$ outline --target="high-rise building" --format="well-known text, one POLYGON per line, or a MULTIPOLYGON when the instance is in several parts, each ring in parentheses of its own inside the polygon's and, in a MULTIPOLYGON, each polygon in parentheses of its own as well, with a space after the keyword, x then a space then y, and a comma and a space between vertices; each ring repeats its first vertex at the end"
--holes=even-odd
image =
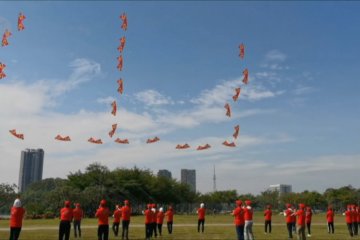
POLYGON ((162 169, 158 171, 157 176, 160 177, 164 177, 170 179, 172 178, 172 173, 169 171, 165 169, 162 169))
POLYGON ((196 170, 182 169, 181 170, 181 183, 187 184, 189 185, 191 190, 195 192, 196 190, 196 170))
POLYGON ((274 185, 270 185, 269 190, 274 191, 278 191, 279 193, 279 195, 281 195, 285 193, 291 193, 292 191, 292 185, 280 184, 276 184, 274 185))
POLYGON ((43 149, 27 149, 21 152, 20 170, 19 173, 19 182, 18 184, 19 188, 19 192, 23 192, 27 189, 28 185, 34 182, 42 180, 43 166, 44 157, 44 153, 43 149))

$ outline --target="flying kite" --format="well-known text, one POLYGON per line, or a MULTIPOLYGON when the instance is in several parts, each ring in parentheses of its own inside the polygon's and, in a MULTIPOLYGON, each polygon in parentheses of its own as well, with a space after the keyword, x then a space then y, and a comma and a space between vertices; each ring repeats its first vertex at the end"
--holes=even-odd
POLYGON ((6 46, 9 45, 8 41, 8 37, 9 37, 13 34, 9 31, 7 30, 9 29, 6 29, 3 35, 2 42, 2 46, 6 46))
POLYGON ((127 139, 122 139, 118 138, 113 142, 116 142, 122 144, 129 144, 129 140, 127 139))
POLYGON ((123 51, 125 46, 126 40, 125 36, 123 36, 120 40, 120 44, 118 48, 117 48, 121 54, 123 51))
POLYGON ((115 116, 116 116, 117 108, 116 100, 115 102, 114 100, 111 104, 112 110, 111 114, 115 116))
POLYGON ((117 91, 121 94, 123 93, 123 81, 124 80, 120 79, 116 82, 119 84, 117 91))
POLYGON ((63 141, 71 141, 70 137, 68 136, 62 137, 61 135, 57 135, 55 138, 56 140, 63 141))
POLYGON ((16 130, 17 129, 12 129, 14 130, 9 130, 10 133, 14 136, 20 139, 24 140, 24 134, 17 133, 16 130))
POLYGON ((27 16, 23 15, 24 14, 20 12, 19 14, 18 21, 18 31, 21 31, 25 29, 23 22, 26 17, 27 16))
POLYGON ((224 107, 227 111, 226 112, 226 116, 231 117, 231 108, 229 104, 227 102, 224 107))
POLYGON ((117 124, 113 124, 112 126, 112 130, 109 132, 109 136, 112 138, 115 133, 115 132, 117 128, 117 124))
POLYGON ((120 14, 120 18, 122 19, 122 23, 121 28, 125 31, 126 31, 128 26, 127 16, 124 12, 121 16, 120 14))
POLYGON ((248 84, 248 77, 249 73, 247 68, 243 71, 243 75, 244 77, 242 81, 244 84, 248 84))
POLYGON ((154 139, 147 139, 147 143, 146 141, 147 144, 154 143, 160 140, 160 138, 156 137, 152 138, 154 139))
POLYGON ((235 131, 233 135, 234 139, 238 139, 237 138, 239 134, 240 127, 241 126, 237 125, 234 127, 235 131))
POLYGON ((1 79, 6 77, 6 74, 4 72, 5 67, 6 69, 6 65, 0 62, 0 79, 1 79))
POLYGON ((245 46, 242 42, 239 46, 240 51, 239 56, 242 60, 243 59, 245 54, 245 46))
POLYGON ((92 137, 88 139, 88 142, 96 144, 103 144, 102 140, 100 139, 95 139, 92 137))
POLYGON ((222 143, 224 146, 231 147, 236 147, 235 143, 233 142, 229 143, 227 140, 222 143))
POLYGON ((117 68, 120 70, 118 71, 122 71, 123 63, 123 58, 121 54, 118 58, 117 56, 118 63, 117 68))
POLYGON ((182 145, 180 144, 179 143, 176 147, 176 149, 185 149, 190 148, 190 147, 187 143, 182 145))
POLYGON ((240 86, 239 88, 236 88, 235 91, 235 95, 231 98, 233 98, 234 102, 236 102, 240 94, 241 90, 240 86))
POLYGON ((212 147, 208 144, 204 144, 206 145, 200 146, 202 145, 198 146, 197 150, 205 150, 210 148, 212 147))

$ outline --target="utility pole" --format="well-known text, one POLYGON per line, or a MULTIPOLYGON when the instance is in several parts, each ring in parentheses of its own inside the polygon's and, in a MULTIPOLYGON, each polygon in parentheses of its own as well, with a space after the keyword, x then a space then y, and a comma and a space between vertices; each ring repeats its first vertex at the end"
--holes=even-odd
POLYGON ((213 181, 213 192, 214 192, 218 191, 216 189, 216 177, 215 168, 215 164, 214 166, 213 181))

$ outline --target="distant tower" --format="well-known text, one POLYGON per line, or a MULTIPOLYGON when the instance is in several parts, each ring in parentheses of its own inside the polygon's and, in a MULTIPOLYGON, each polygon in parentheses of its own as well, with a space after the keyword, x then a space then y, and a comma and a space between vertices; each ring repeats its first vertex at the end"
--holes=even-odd
POLYGON ((187 169, 181 169, 181 183, 189 185, 191 191, 196 192, 196 170, 192 169, 191 170, 187 169))
POLYGON ((213 181, 213 192, 216 192, 217 191, 216 186, 216 175, 215 170, 215 166, 214 164, 214 168, 213 181))
POLYGON ((19 173, 19 181, 18 185, 19 189, 19 192, 22 192, 26 190, 28 186, 29 185, 34 182, 42 180, 43 166, 44 157, 44 153, 43 149, 27 149, 21 152, 20 170, 19 173))

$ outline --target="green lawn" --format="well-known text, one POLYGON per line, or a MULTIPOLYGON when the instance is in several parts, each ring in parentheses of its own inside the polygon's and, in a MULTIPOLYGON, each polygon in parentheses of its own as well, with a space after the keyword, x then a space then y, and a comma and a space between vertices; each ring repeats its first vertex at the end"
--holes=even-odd
MULTIPOLYGON (((232 223, 233 219, 231 216, 219 215, 209 215, 206 217, 205 232, 204 234, 197 233, 196 226, 197 220, 196 216, 182 216, 176 215, 174 219, 174 230, 172 235, 167 234, 166 225, 163 229, 163 235, 160 239, 168 240, 177 239, 177 240, 184 239, 204 240, 219 239, 219 240, 236 239, 235 229, 232 223)), ((20 237, 21 240, 49 240, 58 238, 58 226, 59 220, 56 219, 52 220, 25 220, 20 237)), ((350 238, 347 232, 343 216, 336 216, 335 221, 335 234, 330 236, 327 232, 326 221, 324 214, 320 214, 313 216, 312 237, 308 239, 323 240, 333 240, 360 239, 360 237, 350 238)), ((254 220, 254 233, 256 240, 266 239, 271 240, 276 240, 287 239, 287 233, 284 221, 284 217, 279 215, 273 216, 273 230, 272 234, 264 235, 263 220, 261 213, 256 213, 254 220)), ((144 217, 143 216, 132 217, 130 227, 130 239, 144 239, 144 227, 143 225, 144 217)), ((83 239, 96 240, 96 225, 97 223, 95 219, 84 219, 82 223, 83 227, 83 239)), ((8 226, 8 220, 0 220, 0 240, 8 239, 9 235, 8 226)), ((109 239, 116 239, 111 232, 109 239)), ((71 234, 73 240, 73 230, 71 234)))

